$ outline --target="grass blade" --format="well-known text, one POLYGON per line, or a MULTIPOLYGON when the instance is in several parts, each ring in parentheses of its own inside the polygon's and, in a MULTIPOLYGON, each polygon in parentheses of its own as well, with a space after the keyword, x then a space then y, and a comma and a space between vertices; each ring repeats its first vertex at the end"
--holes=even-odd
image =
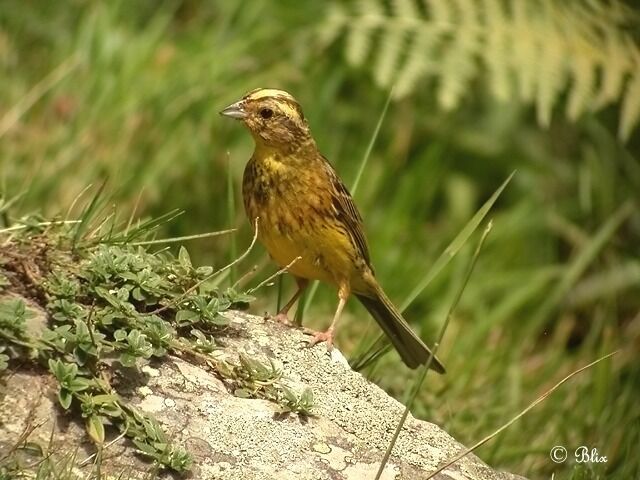
POLYGON ((214 237, 236 232, 236 228, 233 228, 224 230, 191 235, 185 236, 175 237, 160 239, 145 241, 133 242, 128 243, 129 245, 136 246, 149 245, 160 244, 175 243, 199 239, 206 238, 214 237))
POLYGON ((106 181, 105 179, 98 189, 98 190, 82 213, 79 220, 80 220, 76 227, 72 242, 72 248, 75 250, 79 240, 89 227, 92 219, 98 210, 104 189, 106 185, 106 181))
POLYGON ((176 218, 184 213, 183 210, 175 209, 158 217, 152 218, 139 224, 135 228, 130 228, 124 233, 113 237, 100 239, 98 243, 117 244, 131 244, 135 239, 143 237, 157 230, 161 226, 172 221, 176 218))
POLYGON ((375 128, 366 149, 354 181, 351 188, 351 194, 355 197, 356 192, 360 183, 362 176, 370 157, 372 150, 379 135, 380 130, 385 117, 393 95, 393 88, 391 88, 383 108, 380 114, 375 128))

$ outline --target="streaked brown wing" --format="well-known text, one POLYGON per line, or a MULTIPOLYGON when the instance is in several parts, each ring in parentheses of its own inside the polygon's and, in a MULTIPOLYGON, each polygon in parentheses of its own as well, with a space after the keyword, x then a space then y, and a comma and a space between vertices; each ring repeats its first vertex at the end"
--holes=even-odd
POLYGON ((332 192, 332 199, 333 205, 337 212, 338 219, 345 225, 361 257, 365 260, 367 265, 371 268, 368 244, 364 232, 362 218, 347 188, 343 183, 329 162, 324 158, 327 164, 331 182, 333 187, 332 192))

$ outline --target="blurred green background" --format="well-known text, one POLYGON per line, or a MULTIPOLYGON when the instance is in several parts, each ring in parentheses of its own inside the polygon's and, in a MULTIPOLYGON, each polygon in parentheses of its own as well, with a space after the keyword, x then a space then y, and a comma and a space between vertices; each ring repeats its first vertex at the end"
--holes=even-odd
MULTIPOLYGON (((529 2, 525 0, 352 2, 237 1, 48 1, 2 0, 0 10, 0 197, 13 202, 11 212, 64 216, 76 197, 91 183, 94 189, 104 180, 117 215, 156 216, 178 207, 186 212, 161 233, 168 237, 239 227, 238 234, 188 243, 194 260, 222 266, 244 249, 252 238, 242 210, 239 189, 244 164, 252 152, 252 140, 241 125, 218 116, 219 110, 255 87, 285 88, 300 100, 319 146, 349 185, 353 183, 392 87, 393 96, 355 196, 363 215, 378 276, 391 298, 401 304, 472 215, 514 170, 518 171, 490 214, 495 224, 438 352, 449 370, 445 377, 428 377, 413 413, 438 424, 468 446, 495 430, 572 370, 618 348, 622 352, 572 380, 476 453, 492 466, 539 478, 638 478, 640 431, 640 137, 636 125, 640 109, 640 63, 638 10, 618 2, 529 2), (554 445, 595 448, 609 460, 602 464, 552 463, 548 453, 554 445)), ((407 309, 405 314, 426 340, 433 340, 464 275, 478 238, 477 234, 407 309)), ((363 309, 352 301, 337 343, 349 354, 358 351, 378 333, 363 309)), ((393 353, 364 373, 398 398, 403 398, 413 376, 393 353)), ((305 324, 326 326, 335 305, 334 292, 323 285, 305 315, 305 324)), ((254 285, 275 271, 260 247, 237 269, 234 281, 259 264, 259 270, 239 285, 254 285)), ((276 287, 264 289, 252 308, 255 313, 275 310, 276 287)), ((91 189, 76 204, 90 199, 91 189)))

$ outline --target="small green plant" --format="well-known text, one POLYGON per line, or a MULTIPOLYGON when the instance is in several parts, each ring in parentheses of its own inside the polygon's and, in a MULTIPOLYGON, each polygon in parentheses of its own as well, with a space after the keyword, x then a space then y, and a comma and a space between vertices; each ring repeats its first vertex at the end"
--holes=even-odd
POLYGON ((0 336, 6 339, 24 340, 26 337, 26 320, 32 314, 26 308, 25 304, 22 300, 9 298, 0 302, 0 336))
POLYGON ((130 409, 130 413, 133 420, 130 427, 134 435, 133 442, 143 454, 153 459, 156 463, 165 465, 177 471, 185 471, 189 469, 192 463, 192 459, 189 453, 183 449, 173 446, 159 424, 153 419, 140 413, 140 412, 134 409, 130 409))
POLYGON ((266 361, 262 361, 244 354, 239 354, 240 364, 235 366, 225 365, 225 376, 228 383, 232 386, 235 395, 247 398, 264 398, 274 401, 280 405, 283 413, 291 412, 306 415, 312 415, 313 399, 313 393, 308 387, 299 392, 287 385, 287 380, 284 376, 282 366, 278 361, 270 358, 266 361))

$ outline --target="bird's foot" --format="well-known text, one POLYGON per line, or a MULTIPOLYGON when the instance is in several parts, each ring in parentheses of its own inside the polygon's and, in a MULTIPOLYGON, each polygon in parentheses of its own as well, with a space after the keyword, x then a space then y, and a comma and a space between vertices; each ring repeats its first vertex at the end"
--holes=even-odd
POLYGON ((274 315, 267 314, 265 318, 266 318, 270 319, 287 326, 294 326, 293 322, 289 319, 288 314, 284 312, 280 312, 274 315))
POLYGON ((325 342, 327 347, 327 351, 331 351, 333 347, 334 333, 333 329, 331 328, 323 332, 319 332, 311 329, 305 328, 304 333, 312 337, 307 341, 307 346, 310 347, 322 342, 325 342))

